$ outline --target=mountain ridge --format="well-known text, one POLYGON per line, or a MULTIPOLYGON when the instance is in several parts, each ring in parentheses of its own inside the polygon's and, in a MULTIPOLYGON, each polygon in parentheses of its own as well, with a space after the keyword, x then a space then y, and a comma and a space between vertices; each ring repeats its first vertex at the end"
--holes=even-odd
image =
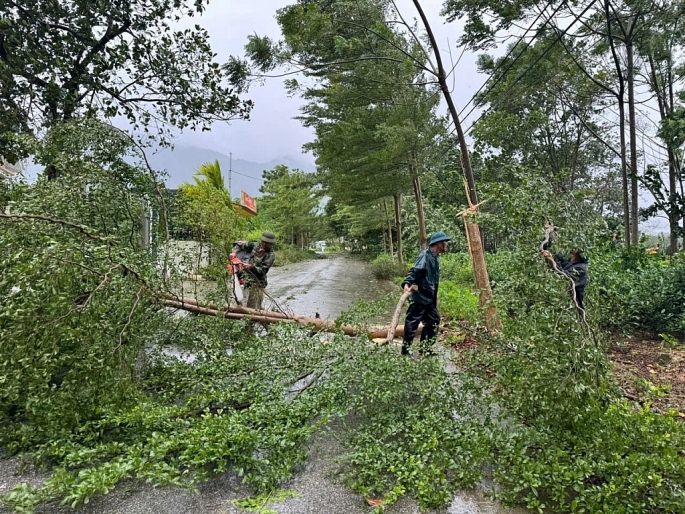
MULTIPOLYGON (((229 170, 231 171, 230 184, 231 194, 233 198, 240 196, 240 191, 244 191, 252 197, 262 196, 259 190, 262 183, 262 171, 273 169, 276 165, 283 164, 292 169, 296 168, 306 172, 313 172, 315 167, 296 157, 286 155, 261 163, 238 158, 234 158, 219 151, 183 144, 176 144, 173 149, 169 148, 158 148, 154 150, 146 150, 147 159, 153 169, 158 172, 165 172, 164 180, 167 188, 176 189, 184 182, 193 183, 193 174, 204 163, 218 161, 227 187, 229 187, 229 170)), ((43 167, 29 162, 23 175, 33 181, 42 171, 43 167)))
POLYGON ((177 143, 173 148, 161 148, 147 156, 153 169, 166 172, 165 182, 168 188, 174 189, 184 182, 193 182, 193 174, 204 163, 218 161, 227 187, 229 187, 229 170, 231 171, 230 182, 231 196, 236 198, 241 190, 254 197, 262 195, 259 191, 262 182, 262 171, 272 169, 277 165, 281 164, 307 172, 314 172, 314 166, 308 164, 302 159, 287 155, 260 163, 255 162, 230 156, 215 150, 177 143))

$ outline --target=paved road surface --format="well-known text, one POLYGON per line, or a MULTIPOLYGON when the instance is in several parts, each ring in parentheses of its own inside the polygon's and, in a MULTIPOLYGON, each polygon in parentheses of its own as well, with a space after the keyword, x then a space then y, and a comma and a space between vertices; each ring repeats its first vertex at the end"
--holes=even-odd
MULTIPOLYGON (((393 292, 399 298, 402 290, 391 281, 380 281, 375 279, 371 273, 369 266, 360 260, 346 256, 333 256, 329 258, 291 264, 281 267, 274 267, 269 271, 267 292, 282 307, 288 312, 311 317, 318 313, 323 318, 335 319, 357 299, 371 300, 378 299, 393 292)), ((267 297, 264 304, 267 309, 271 306, 267 297)))

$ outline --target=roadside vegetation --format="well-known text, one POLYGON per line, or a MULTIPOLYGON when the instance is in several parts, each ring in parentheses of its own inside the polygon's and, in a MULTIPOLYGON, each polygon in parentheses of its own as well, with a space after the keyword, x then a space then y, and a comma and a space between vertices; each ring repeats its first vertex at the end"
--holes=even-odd
MULTIPOLYGON (((339 468, 342 480, 379 511, 407 495, 423 509, 442 508, 457 491, 493 477, 500 501, 540 512, 603 513, 682 513, 685 502, 685 265, 682 250, 684 204, 681 166, 685 135, 683 33, 674 23, 684 15, 681 2, 526 3, 446 1, 443 16, 467 22, 459 43, 466 51, 487 52, 498 36, 512 37, 514 25, 531 22, 531 40, 512 41, 503 58, 482 54, 477 62, 487 84, 465 103, 482 112, 465 131, 473 142, 470 153, 453 112, 446 121, 438 100, 449 77, 420 10, 402 18, 391 1, 296 0, 276 13, 283 39, 251 36, 243 56, 218 63, 202 27, 176 31, 177 17, 203 11, 205 2, 153 0, 112 3, 20 0, 2 12, 0 46, 0 154, 7 162, 29 157, 43 169, 35 182, 0 179, 0 448, 51 475, 40 487, 22 483, 0 498, 15 512, 30 512, 56 501, 77 507, 131 479, 191 489, 221 472, 236 473, 253 496, 241 505, 258 505, 304 465, 312 436, 336 429, 344 449, 339 468), (366 257, 377 279, 400 280, 432 232, 443 230, 453 238, 442 261, 440 307, 445 322, 431 358, 404 359, 396 347, 338 333, 327 339, 288 322, 253 331, 246 320, 183 313, 182 296, 205 258, 203 299, 218 314, 226 301, 226 258, 235 240, 257 239, 264 229, 276 232, 278 265, 313 258, 313 243, 366 257), (194 179, 172 197, 165 188, 163 171, 148 167, 146 143, 168 144, 170 132, 248 117, 252 104, 246 96, 251 79, 266 72, 290 73, 296 65, 307 81, 287 80, 286 87, 304 100, 301 121, 315 133, 307 148, 318 157, 315 175, 281 165, 264 172, 257 217, 239 216, 217 163, 199 163, 194 179), (567 281, 551 270, 539 253, 547 221, 558 227, 553 252, 581 249, 590 261, 586 318, 571 304, 567 281), (647 248, 638 223, 657 215, 667 218, 669 233, 660 247, 647 248), (200 248, 184 262, 173 252, 181 237, 200 248), (115 118, 130 121, 130 134, 109 124, 115 118), (638 194, 649 191, 654 203, 641 208, 638 194), (474 249, 485 249, 484 263, 471 255, 474 249), (406 25, 416 14, 421 25, 406 25)), ((355 303, 336 322, 364 326, 389 309, 387 300, 355 303)))

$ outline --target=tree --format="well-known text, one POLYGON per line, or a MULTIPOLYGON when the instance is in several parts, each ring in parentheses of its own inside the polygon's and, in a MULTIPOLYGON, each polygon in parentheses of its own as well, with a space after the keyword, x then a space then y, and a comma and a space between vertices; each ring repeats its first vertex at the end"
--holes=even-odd
MULTIPOLYGON (((316 130, 316 140, 305 146, 316 155, 320 176, 330 196, 350 205, 374 202, 383 197, 397 195, 413 187, 420 224, 422 249, 427 241, 420 183, 422 150, 432 138, 436 94, 430 87, 416 87, 426 83, 421 71, 412 66, 398 66, 405 57, 403 52, 414 52, 411 43, 383 23, 383 7, 373 2, 347 5, 343 1, 327 5, 322 4, 304 9, 299 3, 281 10, 278 16, 283 32, 285 49, 276 56, 279 62, 324 62, 341 61, 341 65, 310 69, 305 74, 317 78, 312 86, 302 87, 290 80, 290 88, 298 90, 308 102, 303 109, 302 121, 316 130), (354 20, 360 18, 375 26, 375 38, 380 42, 375 51, 376 59, 367 58, 369 38, 365 28, 356 26, 354 20)), ((269 41, 253 37, 247 48, 256 63, 262 50, 271 51, 269 41)))
MULTIPOLYGON (((624 216, 626 244, 636 243, 638 236, 638 191, 635 101, 635 70, 634 47, 643 24, 643 17, 650 7, 640 0, 619 3, 606 0, 600 3, 593 0, 578 5, 565 2, 550 2, 540 9, 538 3, 525 0, 505 4, 489 0, 483 0, 477 4, 461 0, 448 0, 444 11, 449 20, 465 17, 467 30, 462 38, 463 43, 473 48, 480 48, 492 45, 495 33, 499 30, 510 28, 514 22, 537 15, 524 36, 535 28, 539 35, 547 25, 554 26, 557 36, 540 58, 544 57, 577 24, 582 27, 575 35, 586 37, 599 36, 600 50, 610 51, 615 69, 615 74, 618 84, 616 88, 609 87, 600 77, 606 78, 606 74, 595 76, 576 60, 576 62, 589 78, 606 91, 614 95, 618 103, 621 145, 619 155, 621 159, 624 191, 624 216), (624 96, 627 91, 628 99, 630 162, 630 177, 628 171, 627 154, 625 139, 625 107, 624 96), (570 24, 565 21, 563 30, 554 24, 556 16, 564 16, 572 18, 570 24), (626 53, 625 69, 619 53, 618 44, 622 45, 626 53), (630 178, 630 199, 628 192, 628 182, 630 178), (546 11, 553 7, 551 14, 546 11)), ((527 43, 518 58, 524 53, 527 43)))
MULTIPOLYGON (((369 0, 362 2, 317 2, 301 1, 279 11, 279 20, 286 40, 277 44, 266 38, 253 37, 248 47, 251 60, 263 71, 271 70, 282 63, 292 65, 308 76, 321 79, 334 72, 343 73, 351 64, 365 61, 396 63, 396 69, 415 68, 437 83, 448 105, 451 120, 457 132, 464 176, 468 189, 468 197, 472 212, 477 212, 478 201, 473 171, 471 167, 466 139, 447 83, 448 75, 430 26, 418 0, 414 0, 414 5, 421 20, 429 46, 417 35, 416 28, 406 22, 394 3, 369 0), (290 32, 309 36, 313 33, 322 37, 286 37, 290 32), (396 43, 397 38, 407 41, 402 46, 396 43), (350 53, 339 51, 351 47, 354 51, 350 53)), ((476 279, 476 286, 479 290, 481 304, 487 307, 487 319, 489 324, 495 319, 496 311, 491 302, 492 294, 478 227, 464 216, 476 279)), ((247 63, 233 58, 229 66, 230 76, 244 76, 249 72, 247 63)))
POLYGON ((309 242, 309 233, 316 224, 320 196, 315 189, 315 181, 313 176, 297 169, 290 170, 287 166, 279 165, 272 170, 264 170, 263 175, 265 182, 259 189, 264 195, 259 201, 260 212, 277 227, 277 231, 291 244, 306 248, 309 242))
POLYGON ((218 160, 213 163, 206 163, 201 165, 194 175, 194 184, 184 183, 179 188, 180 196, 180 216, 182 223, 191 228, 195 238, 200 244, 198 260, 202 257, 203 245, 209 245, 211 262, 220 266, 221 271, 232 248, 232 244, 244 227, 244 222, 235 214, 229 191, 226 189, 218 160))
POLYGON ((93 120, 73 120, 67 123, 55 124, 45 138, 22 137, 20 143, 36 162, 46 166, 56 164, 66 171, 57 180, 49 181, 41 176, 35 184, 15 189, 9 212, 0 213, 0 262, 3 278, 0 288, 0 348, 6 357, 0 365, 0 374, 6 379, 0 395, 0 417, 4 427, 2 445, 14 434, 24 432, 25 436, 16 448, 25 449, 58 433, 66 433, 102 412, 103 405, 114 405, 128 396, 142 348, 149 342, 144 327, 151 331, 160 319, 149 298, 150 290, 163 286, 157 264, 140 242, 140 214, 149 200, 157 211, 163 210, 154 177, 143 167, 138 167, 140 157, 130 139, 114 128, 93 120), (135 164, 131 164, 131 153, 136 155, 135 164))
POLYGON ((676 86, 682 79, 685 74, 682 58, 678 58, 685 39, 680 28, 685 9, 682 3, 669 2, 655 7, 647 16, 646 26, 643 37, 638 41, 637 50, 645 62, 645 75, 650 88, 656 97, 658 107, 660 128, 657 134, 665 142, 667 155, 667 181, 662 180, 661 165, 648 166, 641 183, 652 193, 655 203, 646 210, 646 214, 654 214, 658 211, 665 213, 668 218, 670 233, 670 253, 678 252, 678 237, 683 234, 685 226, 684 194, 682 167, 682 137, 678 121, 682 115, 682 108, 678 104, 676 86))
POLYGON ((519 56, 521 49, 510 48, 507 56, 496 60, 484 54, 479 60, 479 68, 490 75, 483 92, 476 97, 475 105, 488 108, 474 124, 471 133, 475 140, 475 146, 483 159, 482 180, 489 182, 518 180, 511 173, 520 168, 533 170, 542 169, 550 183, 561 195, 584 191, 602 191, 591 199, 598 211, 613 217, 621 206, 619 186, 616 182, 615 155, 609 148, 610 135, 600 141, 594 134, 606 134, 607 123, 599 116, 606 101, 606 92, 586 76, 575 63, 583 58, 583 48, 573 48, 571 41, 555 46, 548 52, 549 58, 538 61, 539 56, 548 48, 555 35, 551 32, 536 43, 529 45, 526 52, 519 56))
MULTIPOLYGON (((38 2, 30 0, 8 0, 4 5, 0 21, 0 154, 11 158, 17 156, 7 134, 16 133, 37 133, 58 121, 83 116, 111 118, 123 115, 135 130, 146 131, 168 125, 183 128, 208 130, 213 121, 246 117, 252 104, 239 98, 240 88, 228 82, 208 43, 208 33, 198 25, 191 29, 177 30, 171 26, 184 15, 202 14, 205 0, 115 0, 110 2, 85 0, 50 0, 38 2)), ((49 173, 53 179, 59 170, 51 169, 49 173)))

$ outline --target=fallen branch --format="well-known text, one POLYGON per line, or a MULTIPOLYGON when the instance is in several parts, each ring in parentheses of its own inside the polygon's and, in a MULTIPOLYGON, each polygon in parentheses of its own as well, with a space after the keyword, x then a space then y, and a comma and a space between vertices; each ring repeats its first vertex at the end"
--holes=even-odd
POLYGON ((115 242, 111 238, 98 235, 92 232, 88 227, 60 219, 40 215, 17 213, 19 214, 6 214, 0 213, 0 218, 15 220, 31 220, 42 221, 63 226, 69 228, 76 230, 80 232, 89 238, 107 243, 108 246, 114 246, 115 242))
POLYGON ((413 284, 408 291, 404 292, 400 299, 398 303, 392 319, 390 327, 387 334, 386 341, 381 344, 386 344, 394 339, 402 307, 410 295, 418 291, 418 286, 415 284, 413 284))

